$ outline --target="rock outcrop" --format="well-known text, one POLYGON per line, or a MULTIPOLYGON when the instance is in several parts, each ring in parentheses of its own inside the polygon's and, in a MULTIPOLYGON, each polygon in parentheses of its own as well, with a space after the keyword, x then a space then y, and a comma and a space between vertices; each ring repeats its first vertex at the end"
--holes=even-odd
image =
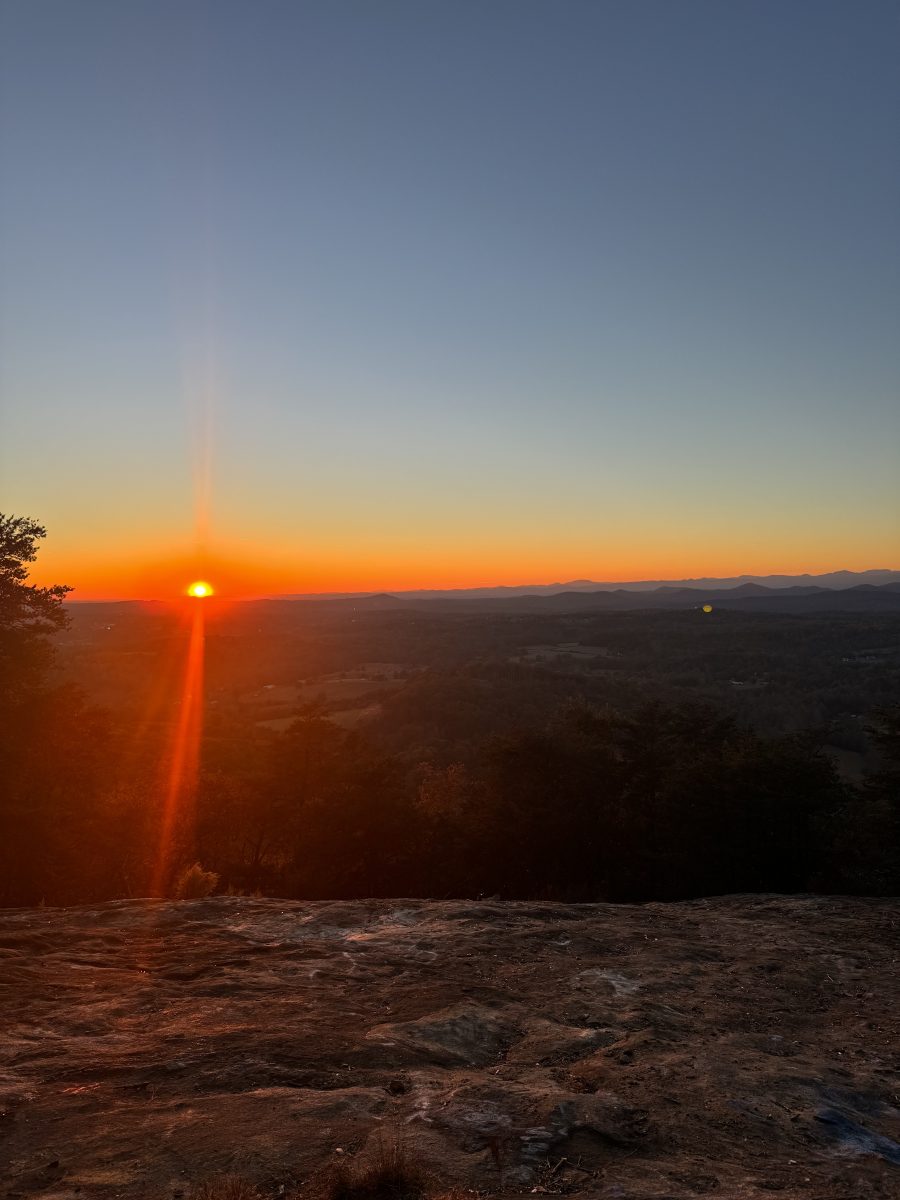
POLYGON ((380 1137, 396 1138, 442 1182, 485 1192, 574 1193, 608 1198, 787 1197, 852 1200, 900 1195, 900 1112, 897 1029, 900 910, 891 901, 838 898, 733 897, 681 904, 634 906, 419 901, 316 903, 223 897, 183 902, 126 901, 93 908, 18 910, 0 914, 0 1197, 125 1197, 146 1200, 188 1195, 192 1184, 219 1172, 240 1172, 274 1194, 303 1184, 338 1156, 367 1155, 380 1137))

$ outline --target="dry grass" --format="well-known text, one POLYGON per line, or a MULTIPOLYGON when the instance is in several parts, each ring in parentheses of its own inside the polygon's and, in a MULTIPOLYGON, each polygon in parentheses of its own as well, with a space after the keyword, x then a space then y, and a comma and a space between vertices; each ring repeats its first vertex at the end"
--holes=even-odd
MULTIPOLYGON (((369 1200, 473 1200, 473 1193, 454 1187, 440 1186, 423 1168, 408 1156, 398 1131, 389 1136, 385 1136, 378 1142, 374 1156, 362 1162, 342 1161, 324 1171, 305 1185, 302 1192, 287 1193, 296 1200, 369 1200)), ((265 1200, 256 1186, 241 1177, 229 1175, 216 1177, 191 1189, 189 1200, 265 1200)))
POLYGON ((408 1157, 399 1132, 381 1138, 374 1158, 361 1164, 343 1163, 333 1169, 324 1180, 319 1200, 422 1200, 434 1191, 427 1173, 408 1157))
POLYGON ((253 1184, 239 1176, 220 1176, 191 1189, 190 1200, 262 1200, 261 1194, 253 1184))

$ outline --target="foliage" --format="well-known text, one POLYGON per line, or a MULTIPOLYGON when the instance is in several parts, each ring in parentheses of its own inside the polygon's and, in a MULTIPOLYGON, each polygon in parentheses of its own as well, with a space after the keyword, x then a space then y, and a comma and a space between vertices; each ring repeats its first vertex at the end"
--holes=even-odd
MULTIPOLYGON (((355 621, 311 612, 302 644, 322 664, 401 663, 393 684, 379 693, 379 711, 360 733, 339 725, 325 702, 299 706, 288 728, 274 733, 227 685, 231 669, 251 657, 255 635, 209 637, 208 710, 197 795, 168 828, 174 862, 189 863, 174 894, 199 897, 217 890, 323 900, 398 895, 636 901, 673 899, 740 891, 897 893, 900 883, 900 707, 867 705, 861 690, 896 699, 890 620, 751 619, 741 614, 698 625, 689 614, 629 614, 571 619, 441 618, 430 625, 408 615, 377 614, 362 634, 355 621), (610 651, 560 665, 527 663, 511 652, 554 640, 568 646, 577 638, 610 651), (837 773, 833 751, 837 736, 866 769, 856 780, 837 773), (792 689, 805 670, 811 677, 799 730, 792 689), (430 669, 411 672, 404 663, 436 645, 430 669), (847 704, 857 716, 836 735, 829 711, 846 714, 847 704), (763 680, 767 685, 734 691, 731 679, 763 680), (495 656, 466 657, 491 648, 495 656)), ((171 692, 151 688, 105 713, 91 708, 78 689, 52 673, 52 634, 65 631, 64 588, 30 588, 26 573, 44 529, 26 518, 0 518, 3 685, 0 689, 0 904, 78 903, 149 894, 163 825, 161 767, 173 728, 171 692)), ((126 662, 140 674, 157 658, 171 679, 180 679, 182 645, 159 614, 147 617, 136 642, 107 623, 86 624, 80 610, 81 645, 96 640, 95 662, 126 662)), ((260 652, 267 671, 301 642, 278 632, 279 608, 260 652)))
POLYGON ((83 821, 102 774, 103 716, 89 709, 78 690, 52 681, 53 648, 49 636, 67 627, 68 619, 61 602, 71 589, 63 585, 41 588, 28 584, 28 567, 37 557, 37 542, 45 536, 45 529, 30 518, 0 515, 0 756, 4 786, 0 796, 0 903, 34 903, 78 886, 83 876, 83 862, 70 861, 71 840, 76 828, 83 837, 91 827, 83 821))
POLYGON ((61 603, 71 588, 64 585, 40 588, 27 583, 29 565, 37 559, 37 542, 46 536, 46 530, 33 519, 0 514, 0 697, 8 699, 28 686, 36 686, 50 662, 46 637, 64 627, 68 620, 61 603))
POLYGON ((178 876, 173 886, 172 894, 174 899, 183 900, 204 898, 213 894, 219 882, 219 873, 205 870, 198 862, 184 869, 178 876))

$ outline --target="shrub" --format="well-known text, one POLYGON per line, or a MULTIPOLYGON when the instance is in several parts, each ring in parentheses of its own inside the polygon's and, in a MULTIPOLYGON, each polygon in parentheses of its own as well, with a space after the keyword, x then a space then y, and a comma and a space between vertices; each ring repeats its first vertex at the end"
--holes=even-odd
POLYGON ((359 1166, 343 1163, 333 1169, 322 1188, 322 1200, 420 1200, 429 1193, 429 1180, 424 1170, 408 1158, 399 1134, 390 1139, 382 1138, 374 1159, 359 1166))
POLYGON ((219 875, 215 872, 204 870, 198 862, 184 869, 176 880, 173 889, 173 897, 179 900, 205 898, 213 893, 219 882, 219 875))

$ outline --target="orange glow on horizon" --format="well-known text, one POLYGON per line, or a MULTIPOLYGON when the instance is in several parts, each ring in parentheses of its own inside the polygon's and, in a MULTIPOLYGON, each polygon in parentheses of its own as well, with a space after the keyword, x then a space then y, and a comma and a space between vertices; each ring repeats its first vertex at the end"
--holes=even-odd
POLYGON ((733 544, 723 548, 711 540, 698 540, 696 545, 610 544, 599 551, 588 543, 557 546, 480 543, 473 538, 465 544, 398 544, 386 536, 381 542, 330 541, 320 532, 300 546, 273 540, 228 539, 209 546, 167 543, 162 537, 144 540, 140 548, 87 540, 79 545, 49 539, 31 576, 36 585, 72 584, 72 600, 191 600, 188 581, 212 585, 207 598, 216 602, 292 594, 389 592, 551 584, 587 579, 601 584, 647 580, 669 581, 774 574, 819 574, 837 570, 895 569, 896 555, 865 543, 839 557, 828 547, 811 544, 800 551, 773 538, 738 553, 733 544))
POLYGON ((141 562, 111 554, 92 556, 54 554, 50 545, 31 577, 38 587, 64 583, 75 586, 71 600, 132 600, 165 601, 181 598, 235 600, 294 594, 388 592, 544 585, 587 579, 601 584, 648 580, 670 581, 774 574, 815 575, 837 570, 895 569, 888 555, 840 559, 824 556, 795 559, 779 556, 750 555, 743 561, 712 553, 698 562, 632 557, 612 558, 594 567, 568 562, 496 555, 489 561, 473 556, 467 560, 448 555, 442 562, 430 556, 405 559, 396 554, 373 555, 370 551, 339 558, 335 551, 299 561, 295 552, 279 554, 276 547, 260 547, 256 553, 230 557, 207 556, 208 575, 193 577, 187 555, 141 562), (193 590, 204 584, 209 591, 193 590))

